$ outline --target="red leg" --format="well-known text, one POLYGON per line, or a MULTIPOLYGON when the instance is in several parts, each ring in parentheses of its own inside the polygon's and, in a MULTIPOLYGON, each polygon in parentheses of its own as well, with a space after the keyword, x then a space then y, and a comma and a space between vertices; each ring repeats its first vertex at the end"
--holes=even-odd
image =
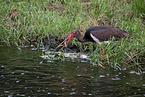
MULTIPOLYGON (((101 58, 104 54, 104 48, 101 49, 103 49, 103 53, 101 54, 101 58)), ((101 53, 101 50, 100 51, 101 53)))

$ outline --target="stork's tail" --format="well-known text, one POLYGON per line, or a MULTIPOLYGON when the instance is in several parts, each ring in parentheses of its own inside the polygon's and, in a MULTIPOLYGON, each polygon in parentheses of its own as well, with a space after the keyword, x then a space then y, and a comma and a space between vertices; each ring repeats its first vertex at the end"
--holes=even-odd
MULTIPOLYGON (((129 38, 131 38, 132 36, 130 33, 126 32, 122 33, 125 34, 123 35, 129 38)), ((133 41, 134 40, 130 39, 129 39, 131 43, 133 41)), ((124 38, 124 40, 125 40, 125 39, 124 38)))
POLYGON ((124 36, 126 36, 130 38, 131 37, 133 36, 129 33, 125 31, 123 31, 124 36))

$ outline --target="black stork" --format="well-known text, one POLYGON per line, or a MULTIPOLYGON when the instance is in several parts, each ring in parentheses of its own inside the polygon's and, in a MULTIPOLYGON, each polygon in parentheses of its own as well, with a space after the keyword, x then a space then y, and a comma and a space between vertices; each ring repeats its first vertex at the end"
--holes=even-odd
MULTIPOLYGON (((75 37, 78 41, 83 42, 96 42, 100 44, 102 44, 102 42, 109 43, 109 42, 108 40, 112 38, 115 38, 112 40, 116 41, 126 36, 129 37, 131 37, 131 35, 125 31, 124 31, 110 27, 100 26, 93 26, 89 28, 88 28, 85 33, 84 37, 82 39, 80 32, 77 30, 73 30, 71 34, 61 43, 59 44, 57 48, 63 43, 66 42, 64 43, 68 44, 70 40, 71 40, 75 37), (69 39, 68 41, 66 40, 69 39)), ((65 46, 64 46, 60 49, 62 50, 65 46)), ((103 54, 101 56, 104 54, 104 50, 103 49, 103 54)))

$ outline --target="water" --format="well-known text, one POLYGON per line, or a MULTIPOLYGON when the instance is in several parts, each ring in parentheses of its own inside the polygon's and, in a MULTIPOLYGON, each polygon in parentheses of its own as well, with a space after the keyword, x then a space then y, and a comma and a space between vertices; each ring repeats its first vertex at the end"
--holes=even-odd
POLYGON ((1 45, 0 50, 0 96, 6 96, 10 97, 21 96, 35 97, 42 96, 75 96, 80 97, 85 95, 87 96, 104 97, 128 96, 132 97, 133 96, 145 96, 145 71, 141 74, 137 72, 134 70, 128 70, 124 69, 123 71, 119 71, 112 69, 108 68, 94 67, 88 63, 79 62, 63 61, 56 61, 52 62, 48 60, 45 60, 39 57, 40 53, 41 55, 41 50, 36 50, 29 48, 22 48, 22 50, 18 50, 17 48, 13 47, 2 47, 1 45))

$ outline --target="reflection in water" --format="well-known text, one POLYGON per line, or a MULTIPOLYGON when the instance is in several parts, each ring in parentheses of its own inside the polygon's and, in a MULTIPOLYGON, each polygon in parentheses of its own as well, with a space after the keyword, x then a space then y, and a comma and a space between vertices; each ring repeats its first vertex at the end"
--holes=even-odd
POLYGON ((30 48, 23 48, 21 51, 13 47, 10 48, 0 47, 0 96, 46 96, 50 95, 51 96, 55 95, 70 96, 80 96, 84 95, 101 96, 145 96, 145 80, 144 75, 145 77, 145 71, 142 75, 134 71, 125 70, 123 71, 116 71, 112 69, 106 68, 94 67, 91 65, 87 63, 76 62, 66 61, 56 61, 52 62, 48 60, 45 60, 37 56, 41 54, 41 50, 30 50, 30 48))

